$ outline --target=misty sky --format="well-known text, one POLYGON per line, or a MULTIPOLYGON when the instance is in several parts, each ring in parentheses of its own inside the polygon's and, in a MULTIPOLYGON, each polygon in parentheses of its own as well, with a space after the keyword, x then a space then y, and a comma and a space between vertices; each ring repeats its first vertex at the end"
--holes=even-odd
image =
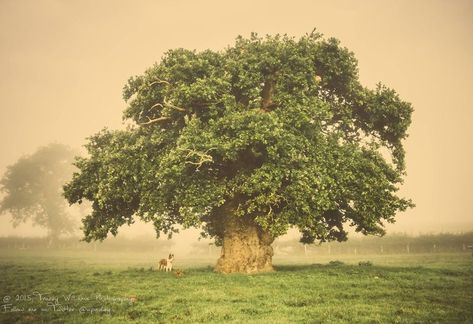
MULTIPOLYGON (((252 31, 262 34, 286 33, 293 36, 300 36, 316 28, 327 37, 336 37, 355 54, 359 62, 360 77, 363 84, 372 88, 379 80, 398 91, 402 99, 411 102, 415 110, 406 146, 407 154, 407 177, 400 194, 413 199, 417 207, 398 216, 396 224, 388 227, 388 232, 406 232, 410 233, 473 230, 473 213, 470 204, 473 199, 473 144, 473 94, 473 1, 366 1, 180 1, 30 0, 0 0, 0 175, 22 155, 32 153, 40 146, 56 141, 78 148, 85 143, 85 138, 104 128, 123 128, 121 116, 126 104, 121 99, 122 87, 130 76, 139 74, 159 60, 166 50, 178 47, 201 50, 208 48, 218 50, 232 44, 237 35, 248 36, 252 31)), ((13 233, 8 218, 4 214, 0 218, 0 234, 29 233, 27 225, 13 233)))

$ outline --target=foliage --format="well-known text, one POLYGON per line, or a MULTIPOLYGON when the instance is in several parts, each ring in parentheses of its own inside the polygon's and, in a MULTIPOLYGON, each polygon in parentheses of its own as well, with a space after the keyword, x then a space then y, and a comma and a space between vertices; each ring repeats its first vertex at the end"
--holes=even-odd
POLYGON ((131 224, 135 215, 148 222, 153 222, 158 236, 161 231, 170 235, 177 230, 176 224, 186 227, 202 227, 204 236, 211 235, 219 241, 223 234, 222 221, 224 206, 234 205, 234 217, 250 217, 262 228, 276 237, 293 225, 301 230, 303 242, 345 240, 347 233, 343 227, 348 225, 365 234, 384 234, 383 222, 393 222, 396 213, 413 206, 412 201, 396 196, 405 171, 403 140, 411 120, 412 106, 401 100, 394 90, 380 84, 373 90, 363 87, 358 80, 357 62, 352 52, 341 46, 335 38, 325 39, 319 34, 314 32, 299 39, 277 35, 262 38, 253 33, 249 39, 237 37, 235 45, 219 52, 207 51, 197 52, 183 49, 169 50, 160 61, 142 75, 130 78, 122 93, 128 105, 123 118, 136 123, 124 131, 103 131, 89 138, 87 146, 90 157, 78 159, 76 164, 80 171, 65 187, 65 195, 70 203, 80 203, 84 199, 93 201, 93 212, 83 220, 85 240, 103 239, 111 232, 114 236, 122 224, 131 224))
POLYGON ((62 184, 71 178, 74 168, 73 163, 76 152, 61 144, 51 144, 37 150, 34 154, 20 158, 15 164, 9 166, 0 183, 1 189, 5 195, 0 204, 0 213, 11 213, 14 227, 31 219, 34 224, 47 229, 51 238, 56 238, 60 235, 74 232, 75 228, 73 219, 66 212, 67 203, 62 194, 62 184))

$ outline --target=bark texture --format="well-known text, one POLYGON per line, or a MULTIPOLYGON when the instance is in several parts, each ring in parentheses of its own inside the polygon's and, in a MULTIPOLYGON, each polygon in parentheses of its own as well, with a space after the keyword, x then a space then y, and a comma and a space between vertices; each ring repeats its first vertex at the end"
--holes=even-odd
POLYGON ((271 246, 274 239, 269 233, 263 230, 252 220, 229 215, 224 219, 223 243, 220 257, 214 270, 223 273, 232 273, 234 272, 247 273, 268 272, 273 270, 272 263, 273 250, 271 246))

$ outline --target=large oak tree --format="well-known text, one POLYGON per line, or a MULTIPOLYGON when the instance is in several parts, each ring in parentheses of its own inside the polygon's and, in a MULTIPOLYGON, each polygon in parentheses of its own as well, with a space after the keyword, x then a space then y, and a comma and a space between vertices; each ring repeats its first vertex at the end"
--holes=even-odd
POLYGON ((357 62, 352 52, 341 46, 335 38, 325 39, 319 34, 314 32, 298 39, 285 36, 267 36, 262 38, 253 33, 250 38, 237 37, 235 45, 222 51, 196 51, 177 49, 168 51, 161 60, 142 75, 130 78, 123 92, 128 105, 123 117, 134 124, 124 131, 103 131, 89 138, 87 147, 90 157, 77 159, 79 171, 65 187, 65 195, 71 204, 87 199, 93 202, 93 212, 82 221, 86 240, 105 239, 110 232, 115 236, 120 225, 133 223, 134 216, 153 223, 157 233, 173 234, 178 226, 202 228, 203 235, 214 237, 223 247, 215 270, 222 272, 255 272, 272 270, 272 241, 291 227, 297 227, 302 234, 301 242, 345 240, 347 236, 346 227, 351 226, 364 234, 384 234, 383 222, 393 222, 396 213, 412 206, 411 201, 397 196, 405 172, 403 140, 411 120, 412 106, 401 100, 395 91, 381 84, 374 89, 364 87, 359 83, 357 62))

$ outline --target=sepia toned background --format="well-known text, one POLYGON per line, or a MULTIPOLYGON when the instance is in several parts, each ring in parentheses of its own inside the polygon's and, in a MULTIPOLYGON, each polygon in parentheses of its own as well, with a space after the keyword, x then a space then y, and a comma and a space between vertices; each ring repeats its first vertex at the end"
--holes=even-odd
MULTIPOLYGON (((325 36, 337 38, 356 55, 359 62, 360 78, 364 86, 373 87, 379 81, 397 90, 401 98, 412 103, 415 110, 406 145, 407 155, 407 177, 400 194, 413 199, 417 207, 399 215, 397 223, 388 227, 388 233, 401 232, 412 234, 435 232, 457 232, 473 230, 473 214, 471 206, 473 199, 473 98, 473 1, 290 1, 130 1, 0 0, 0 175, 22 155, 33 153, 39 146, 58 141, 79 149, 85 142, 85 138, 104 128, 122 128, 122 112, 126 106, 121 97, 122 87, 130 76, 140 74, 160 58, 166 50, 178 47, 201 50, 209 48, 217 51, 230 45, 237 35, 286 33, 297 37, 312 31, 314 27, 325 36)), ((0 215, 0 236, 15 234, 25 235, 42 234, 40 230, 25 224, 16 229, 12 229, 7 215, 0 215)), ((134 232, 152 233, 151 227, 136 225, 134 232)))

